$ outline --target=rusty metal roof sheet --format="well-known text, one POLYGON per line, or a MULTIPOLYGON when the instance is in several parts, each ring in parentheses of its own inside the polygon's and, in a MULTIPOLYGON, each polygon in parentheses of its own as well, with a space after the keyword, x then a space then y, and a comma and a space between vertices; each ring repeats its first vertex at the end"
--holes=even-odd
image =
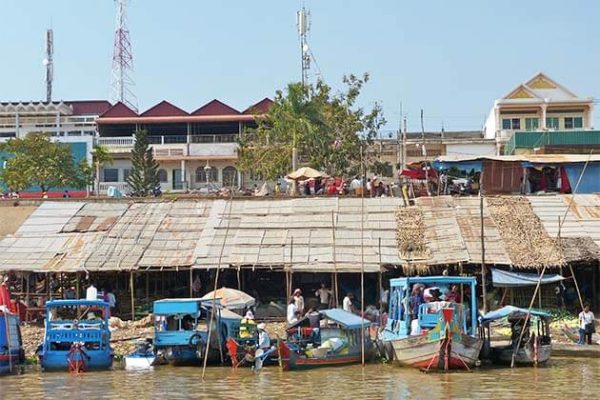
POLYGON ((67 223, 62 229, 62 232, 91 232, 106 231, 110 229, 125 212, 130 205, 126 203, 101 203, 91 202, 86 204, 80 209, 76 213, 67 223))

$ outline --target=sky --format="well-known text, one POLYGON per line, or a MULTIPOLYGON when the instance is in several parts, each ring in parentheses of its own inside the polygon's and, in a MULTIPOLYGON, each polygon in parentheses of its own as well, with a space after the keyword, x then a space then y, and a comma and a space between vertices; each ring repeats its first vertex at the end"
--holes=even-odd
MULTIPOLYGON (((360 106, 370 109, 376 102, 382 105, 389 130, 397 130, 402 115, 406 115, 409 131, 420 131, 419 113, 423 108, 425 130, 480 130, 494 101, 541 71, 581 96, 600 98, 600 0, 417 0, 304 0, 311 13, 310 46, 324 80, 336 89, 342 89, 342 75, 369 73, 371 78, 360 97, 360 106)), ((134 58, 134 89, 140 111, 146 110, 163 99, 191 112, 215 97, 241 111, 301 77, 300 48, 295 19, 301 0, 130 0, 127 13, 134 58)), ((51 26, 54 32, 54 100, 111 99, 110 83, 115 22, 115 8, 113 0, 0 0, 0 101, 39 100, 45 98, 44 67, 44 31, 51 26)), ((599 109, 594 118, 594 126, 600 126, 599 109)), ((312 80, 316 69, 313 62, 312 80)))

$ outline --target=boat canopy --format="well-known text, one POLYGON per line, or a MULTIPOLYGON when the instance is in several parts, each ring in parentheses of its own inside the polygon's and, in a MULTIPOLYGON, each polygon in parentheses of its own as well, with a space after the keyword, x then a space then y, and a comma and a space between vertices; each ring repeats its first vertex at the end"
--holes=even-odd
POLYGON ((506 306, 502 308, 494 311, 491 311, 487 313, 481 317, 481 323, 487 323, 507 317, 514 313, 531 314, 531 315, 543 318, 549 318, 552 316, 548 312, 532 309, 530 312, 526 309, 513 306, 506 306))
MULTIPOLYGON (((201 308, 207 308, 212 307, 212 300, 204 300, 197 298, 182 298, 180 299, 168 299, 158 300, 153 303, 153 314, 158 315, 176 315, 195 314, 199 312, 201 308)), ((220 308, 218 300, 215 300, 216 306, 220 308)))
POLYGON ((416 276, 418 277, 414 277, 396 278, 390 280, 390 287, 405 287, 412 284, 419 283, 427 285, 443 285, 460 284, 476 286, 476 278, 472 277, 446 276, 428 276, 422 277, 416 276))
POLYGON ((347 329, 356 329, 361 328, 361 326, 367 327, 371 324, 369 321, 347 311, 340 309, 328 309, 324 310, 320 310, 320 314, 326 318, 335 322, 347 329))
MULTIPOLYGON (((532 273, 527 273, 513 272, 492 268, 492 281, 494 287, 506 287, 504 288, 533 286, 537 285, 540 278, 540 275, 532 273)), ((558 274, 545 274, 541 282, 543 284, 547 284, 559 282, 566 278, 558 274)))

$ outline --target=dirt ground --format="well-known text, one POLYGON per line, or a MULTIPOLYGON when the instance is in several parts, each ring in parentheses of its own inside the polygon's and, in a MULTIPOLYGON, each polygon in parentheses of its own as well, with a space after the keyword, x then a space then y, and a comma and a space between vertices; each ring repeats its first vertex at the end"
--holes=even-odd
POLYGON ((14 206, 0 206, 0 239, 4 238, 7 235, 16 233, 15 232, 37 207, 35 206, 14 206))

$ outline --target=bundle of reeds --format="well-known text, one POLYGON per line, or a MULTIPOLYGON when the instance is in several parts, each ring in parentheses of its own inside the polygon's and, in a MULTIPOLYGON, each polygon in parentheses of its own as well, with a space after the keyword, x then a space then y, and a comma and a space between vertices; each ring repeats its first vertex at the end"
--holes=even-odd
POLYGON ((429 251, 425 241, 425 225, 422 211, 417 207, 406 207, 399 208, 396 214, 397 226, 397 230, 396 234, 398 246, 401 258, 408 260, 423 259, 428 257, 429 251))

